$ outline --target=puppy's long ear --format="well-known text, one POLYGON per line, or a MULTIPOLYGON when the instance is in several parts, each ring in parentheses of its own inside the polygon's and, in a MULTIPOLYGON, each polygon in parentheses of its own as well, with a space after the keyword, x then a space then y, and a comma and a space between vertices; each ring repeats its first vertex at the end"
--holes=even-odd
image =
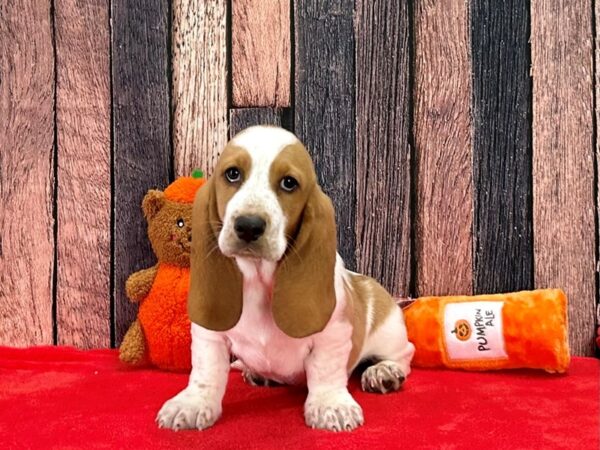
POLYGON ((188 299, 188 313, 191 321, 209 330, 222 331, 232 328, 239 320, 242 309, 242 275, 232 259, 223 256, 218 247, 218 233, 221 222, 219 218, 216 200, 214 177, 208 181, 197 193, 194 202, 192 216, 191 278, 188 299))
POLYGON ((282 331, 291 337, 300 338, 319 332, 326 326, 335 307, 334 273, 336 261, 336 232, 334 210, 330 200, 317 185, 313 190, 306 204, 297 236, 290 249, 288 248, 285 258, 277 269, 272 300, 272 309, 275 322, 282 331))

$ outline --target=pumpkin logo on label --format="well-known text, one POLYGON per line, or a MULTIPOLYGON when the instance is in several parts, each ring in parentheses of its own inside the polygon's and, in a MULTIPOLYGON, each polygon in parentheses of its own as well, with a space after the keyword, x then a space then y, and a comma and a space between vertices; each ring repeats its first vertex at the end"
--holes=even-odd
POLYGON ((463 341, 467 341, 471 335, 472 331, 471 332, 471 327, 468 321, 463 319, 456 321, 454 329, 451 332, 453 335, 454 333, 458 340, 463 341))

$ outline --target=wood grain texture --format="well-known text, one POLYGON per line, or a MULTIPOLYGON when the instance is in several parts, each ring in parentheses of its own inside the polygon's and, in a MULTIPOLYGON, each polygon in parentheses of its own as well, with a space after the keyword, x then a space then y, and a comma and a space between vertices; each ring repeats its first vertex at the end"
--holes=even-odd
POLYGON ((54 254, 53 209, 54 163, 54 63, 50 1, 9 1, 0 2, 0 115, 2 123, 0 127, 0 345, 22 346, 53 343, 53 324, 52 319, 54 254))
POLYGON ((531 36, 533 83, 533 177, 535 286, 562 287, 569 299, 569 314, 570 348, 575 355, 592 355, 594 346, 595 277, 594 172, 592 53, 592 5, 590 0, 533 0, 531 11, 531 36))
MULTIPOLYGON (((596 272, 596 312, 595 321, 596 327, 600 327, 600 140, 598 137, 598 127, 600 123, 600 109, 599 105, 600 97, 600 1, 594 1, 594 26, 595 24, 594 35, 596 37, 595 46, 594 70, 595 76, 595 92, 594 103, 596 116, 595 133, 595 153, 596 199, 596 245, 597 243, 595 264, 596 272)), ((600 346, 596 346, 595 352, 596 356, 600 358, 600 346)))
POLYGON ((149 188, 163 189, 167 186, 171 169, 169 129, 170 118, 169 111, 168 52, 168 4, 160 0, 137 0, 126 2, 112 2, 112 15, 113 146, 114 216, 113 240, 114 244, 114 302, 115 336, 117 346, 135 315, 137 308, 128 301, 124 292, 125 281, 129 274, 152 265, 156 262, 147 237, 146 224, 141 211, 141 201, 149 188))
POLYGON ((355 269, 356 182, 355 121, 355 102, 354 39, 353 18, 354 2, 350 0, 294 0, 295 32, 295 105, 294 130, 307 147, 313 158, 321 186, 332 199, 336 212, 339 252, 350 269, 355 269))
POLYGON ((288 107, 290 103, 290 69, 291 65, 290 48, 290 0, 232 0, 232 94, 234 107, 288 107))
POLYGON ((357 266, 359 271, 375 277, 394 295, 409 296, 410 268, 410 148, 409 143, 410 123, 409 108, 411 97, 409 82, 409 12, 405 2, 359 0, 356 5, 356 187, 357 204, 356 208, 357 266))
POLYGON ((194 168, 200 168, 210 175, 219 155, 227 141, 227 53, 226 32, 227 0, 174 0, 172 13, 173 17, 172 43, 173 65, 173 133, 175 168, 176 176, 189 175, 194 168))
POLYGON ((57 218, 58 222, 57 245, 58 249, 56 298, 57 340, 59 344, 86 348, 110 346, 110 208, 111 186, 110 147, 110 60, 109 0, 99 1, 55 0, 55 16, 57 75, 56 112, 58 168, 57 218))
POLYGON ((468 2, 419 0, 415 4, 415 45, 414 116, 416 192, 416 220, 414 232, 415 295, 471 294, 472 290, 472 162, 470 118, 471 80, 468 8, 468 2))
POLYGON ((532 181, 531 169, 532 149, 530 140, 531 124, 531 92, 529 34, 530 15, 528 2, 520 0, 497 2, 493 0, 471 1, 471 37, 473 80, 473 190, 474 204, 473 287, 474 293, 507 292, 533 288, 532 181))
POLYGON ((264 108, 238 108, 230 110, 230 139, 239 132, 248 127, 256 125, 269 125, 282 126, 282 109, 264 108))

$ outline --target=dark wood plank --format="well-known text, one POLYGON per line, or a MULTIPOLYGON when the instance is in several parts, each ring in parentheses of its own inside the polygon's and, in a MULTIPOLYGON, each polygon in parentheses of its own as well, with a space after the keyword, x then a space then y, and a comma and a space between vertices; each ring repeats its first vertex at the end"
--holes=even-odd
POLYGON ((290 70, 291 66, 290 47, 290 0, 232 0, 232 95, 234 107, 288 107, 290 103, 290 70))
POLYGON ((470 113, 471 94, 468 2, 445 0, 435 2, 422 0, 415 3, 415 48, 414 115, 416 194, 416 222, 414 231, 415 295, 471 294, 472 290, 472 164, 470 113))
POLYGON ((409 12, 406 2, 358 0, 356 8, 356 166, 357 204, 356 208, 357 270, 375 277, 394 295, 409 296, 410 268, 410 160, 409 131, 410 123, 409 108, 411 97, 409 82, 409 12))
POLYGON ((471 2, 471 38, 473 81, 473 102, 472 106, 473 128, 474 267, 473 286, 474 293, 507 292, 533 288, 532 182, 531 167, 532 150, 530 134, 531 130, 531 91, 529 39, 529 2, 520 0, 503 1, 483 0, 471 2))
POLYGON ((230 110, 230 138, 247 127, 257 125, 269 125, 282 126, 282 109, 264 108, 237 108, 230 110))
POLYGON ((141 211, 141 201, 149 188, 164 188, 169 183, 170 163, 168 55, 168 4, 160 0, 137 0, 128 2, 112 1, 112 55, 114 167, 113 175, 114 185, 114 227, 113 231, 114 253, 114 312, 116 345, 118 344, 136 313, 136 307, 129 302, 124 293, 125 280, 130 273, 150 266, 156 262, 146 234, 146 224, 141 211))
POLYGON ((592 2, 588 0, 539 0, 531 3, 531 37, 533 84, 533 177, 535 286, 562 287, 569 299, 569 334, 571 351, 576 355, 593 355, 595 328, 595 265, 594 182, 593 101, 592 2))
POLYGON ((0 345, 22 346, 40 344, 53 344, 52 306, 53 302, 54 238, 53 223, 54 180, 53 171, 54 149, 54 60, 52 38, 51 2, 38 0, 5 0, 0 3, 0 116, 2 124, 0 128, 0 345))
POLYGON ((350 0, 296 0, 294 4, 295 56, 295 106, 294 129, 299 138, 304 142, 312 156, 318 173, 319 180, 324 190, 332 199, 336 212, 338 236, 338 249, 347 266, 352 269, 356 267, 355 260, 356 191, 355 110, 354 34, 353 23, 354 2, 350 0))
POLYGON ((210 175, 219 155, 227 141, 228 94, 227 89, 227 0, 210 1, 200 0, 174 0, 172 15, 173 19, 172 42, 173 66, 173 139, 176 176, 189 175, 194 168, 200 168, 210 175))
POLYGON ((58 222, 57 245, 58 249, 57 280, 57 339, 59 344, 86 348, 110 346, 110 209, 111 187, 110 146, 110 62, 109 1, 83 2, 76 0, 55 0, 55 20, 57 69, 56 121, 57 125, 58 179, 57 210, 58 222))

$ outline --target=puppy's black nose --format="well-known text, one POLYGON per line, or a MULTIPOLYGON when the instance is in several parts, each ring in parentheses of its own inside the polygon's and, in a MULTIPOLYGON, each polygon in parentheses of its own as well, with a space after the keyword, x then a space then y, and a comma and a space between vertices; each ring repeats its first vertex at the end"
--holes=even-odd
POLYGON ((258 239, 264 232, 266 227, 266 223, 260 216, 240 216, 235 220, 234 229, 239 239, 249 243, 258 239))

